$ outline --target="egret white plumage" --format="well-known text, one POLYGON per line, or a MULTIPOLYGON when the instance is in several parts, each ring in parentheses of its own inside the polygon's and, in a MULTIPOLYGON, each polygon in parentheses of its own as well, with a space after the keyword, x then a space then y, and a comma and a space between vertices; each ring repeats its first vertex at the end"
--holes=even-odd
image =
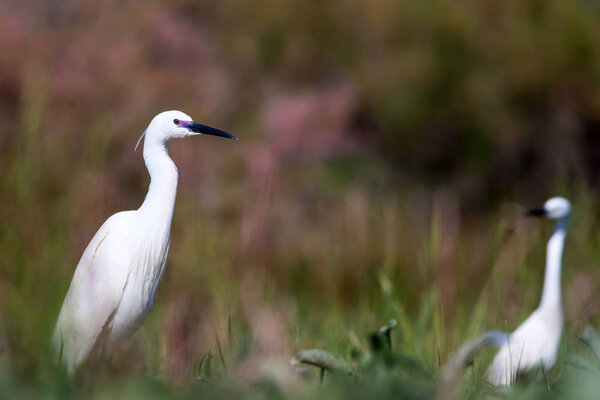
POLYGON ((542 366, 545 370, 552 368, 556 360, 563 324, 563 317, 561 301, 561 286, 560 279, 563 249, 571 207, 569 201, 560 197, 555 197, 548 200, 542 208, 529 211, 529 215, 536 216, 541 216, 556 220, 554 231, 547 245, 546 266, 542 297, 539 307, 511 334, 507 335, 507 339, 498 352, 488 370, 488 381, 495 385, 508 385, 514 382, 518 372, 542 366))
POLYGON ((119 212, 107 219, 92 239, 81 257, 59 315, 53 338, 53 345, 57 355, 71 372, 85 360, 93 349, 106 343, 113 343, 131 335, 140 327, 153 307, 158 285, 165 267, 170 241, 170 232, 177 187, 178 169, 168 154, 168 144, 170 139, 205 134, 237 139, 228 133, 196 123, 187 115, 179 111, 165 111, 154 117, 138 142, 145 136, 143 157, 151 179, 148 192, 142 205, 136 210, 119 212))

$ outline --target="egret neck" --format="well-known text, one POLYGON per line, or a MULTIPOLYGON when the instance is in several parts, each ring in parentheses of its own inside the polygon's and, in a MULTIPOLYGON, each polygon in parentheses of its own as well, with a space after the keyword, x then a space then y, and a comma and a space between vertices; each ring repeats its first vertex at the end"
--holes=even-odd
POLYGON ((146 135, 143 153, 145 164, 151 178, 146 198, 138 210, 144 229, 138 233, 146 238, 140 241, 143 247, 139 249, 140 253, 145 255, 139 260, 155 260, 155 262, 143 262, 131 267, 139 271, 134 275, 141 279, 140 284, 142 288, 142 307, 148 307, 148 313, 155 299, 157 288, 165 268, 170 242, 170 233, 177 189, 178 173, 177 167, 168 154, 168 143, 164 140, 150 140, 151 135, 146 135))
POLYGON ((178 171, 175 164, 168 154, 167 143, 163 141, 151 140, 147 138, 144 144, 143 155, 145 164, 151 179, 149 186, 148 192, 142 205, 140 206, 139 211, 153 218, 167 218, 170 226, 175 202, 177 187, 178 175, 178 171))
POLYGON ((562 256, 569 216, 567 215, 557 220, 553 233, 547 245, 546 265, 543 292, 539 309, 550 309, 561 308, 561 274, 562 256))

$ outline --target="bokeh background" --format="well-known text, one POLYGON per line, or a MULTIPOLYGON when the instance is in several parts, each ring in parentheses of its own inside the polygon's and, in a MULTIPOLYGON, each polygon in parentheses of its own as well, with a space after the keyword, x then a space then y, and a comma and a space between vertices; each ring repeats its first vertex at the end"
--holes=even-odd
POLYGON ((114 212, 140 206, 149 181, 140 151, 133 147, 155 113, 179 108, 198 121, 238 135, 238 143, 205 136, 171 143, 169 150, 179 169, 179 185, 168 264, 153 312, 140 332, 111 360, 111 376, 158 375, 175 384, 198 379, 202 359, 217 354, 246 375, 253 361, 272 358, 287 359, 301 348, 322 347, 343 356, 367 334, 392 317, 402 321, 397 344, 435 370, 460 342, 488 329, 512 329, 536 307, 541 292, 546 242, 552 223, 518 218, 522 206, 539 206, 553 194, 571 198, 574 210, 566 247, 563 281, 567 347, 576 345, 576 333, 587 323, 598 325, 600 241, 598 218, 600 175, 600 3, 592 0, 542 1, 423 0, 249 1, 59 1, 7 0, 0 2, 0 369, 15 391, 32 382, 47 386, 49 340, 58 312, 81 253, 101 223, 114 212))

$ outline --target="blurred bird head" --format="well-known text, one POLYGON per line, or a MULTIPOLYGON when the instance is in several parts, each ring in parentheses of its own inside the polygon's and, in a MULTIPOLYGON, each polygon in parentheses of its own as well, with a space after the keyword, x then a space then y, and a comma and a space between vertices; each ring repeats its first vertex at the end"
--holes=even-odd
POLYGON ((137 148, 142 138, 145 136, 147 141, 151 140, 162 144, 167 143, 174 138, 179 138, 196 135, 204 134, 223 137, 236 140, 236 137, 228 133, 193 121, 191 117, 180 111, 172 110, 163 112, 154 117, 146 130, 139 139, 136 145, 137 148))
POLYGON ((566 199, 561 197, 553 197, 545 202, 544 206, 541 208, 529 210, 526 215, 534 216, 545 217, 553 219, 558 219, 566 217, 570 214, 571 206, 570 202, 566 199))

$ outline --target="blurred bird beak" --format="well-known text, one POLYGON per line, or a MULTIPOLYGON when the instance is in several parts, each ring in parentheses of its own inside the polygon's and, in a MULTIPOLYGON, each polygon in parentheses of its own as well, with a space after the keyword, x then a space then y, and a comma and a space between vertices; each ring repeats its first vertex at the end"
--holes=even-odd
POLYGON ((533 209, 526 212, 527 217, 528 216, 532 216, 539 217, 544 216, 548 214, 548 211, 544 208, 539 208, 537 209, 533 209))
POLYGON ((186 122, 181 122, 180 126, 186 127, 189 131, 198 134, 206 134, 210 135, 223 137, 236 140, 238 138, 226 132, 207 126, 192 121, 186 122))

